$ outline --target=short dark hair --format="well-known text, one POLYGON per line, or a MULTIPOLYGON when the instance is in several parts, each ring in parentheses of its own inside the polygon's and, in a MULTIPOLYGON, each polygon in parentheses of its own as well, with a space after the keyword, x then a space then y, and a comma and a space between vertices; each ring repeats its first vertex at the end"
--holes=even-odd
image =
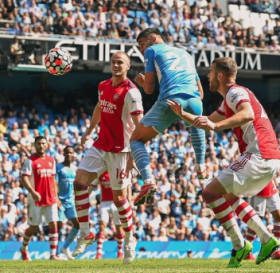
POLYGON ((35 143, 43 139, 47 141, 47 140, 45 136, 38 136, 36 137, 35 138, 35 143))
POLYGON ((222 72, 229 76, 235 76, 237 73, 237 66, 236 62, 233 58, 227 57, 223 57, 221 58, 217 58, 211 63, 216 65, 216 71, 217 73, 222 72))
POLYGON ((164 36, 162 34, 159 29, 154 27, 155 28, 148 28, 144 30, 141 32, 140 33, 137 38, 137 43, 139 40, 140 39, 144 37, 151 36, 149 35, 154 34, 160 36, 164 41, 164 36))
POLYGON ((69 150, 69 148, 74 150, 75 149, 71 146, 67 145, 63 150, 64 154, 67 150, 68 148, 69 150))

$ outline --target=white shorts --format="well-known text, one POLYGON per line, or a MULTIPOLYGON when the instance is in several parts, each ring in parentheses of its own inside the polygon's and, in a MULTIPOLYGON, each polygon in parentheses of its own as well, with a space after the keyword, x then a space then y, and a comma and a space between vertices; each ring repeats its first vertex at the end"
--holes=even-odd
POLYGON ((222 185, 225 189, 227 193, 232 193, 238 196, 253 196, 260 192, 269 182, 272 178, 278 172, 280 165, 280 160, 274 159, 263 159, 251 153, 243 153, 237 160, 230 164, 227 168, 223 170, 218 174, 217 178, 222 185))
POLYGON ((58 208, 56 203, 52 205, 48 206, 37 206, 33 203, 31 201, 28 205, 28 225, 35 226, 39 226, 42 222, 42 216, 44 216, 46 222, 48 223, 52 222, 56 222, 59 220, 58 215, 58 208))
POLYGON ((107 223, 109 223, 109 218, 110 214, 112 215, 113 219, 115 225, 121 225, 120 219, 119 218, 119 214, 117 208, 113 202, 101 202, 100 206, 99 215, 98 213, 99 221, 101 221, 107 223))
POLYGON ((266 207, 270 213, 277 210, 280 210, 280 201, 279 194, 277 193, 270 197, 265 197, 255 196, 248 198, 248 201, 255 210, 259 216, 263 216, 265 215, 266 207))
POLYGON ((126 167, 127 165, 128 153, 124 152, 125 153, 117 153, 105 152, 101 150, 94 147, 91 147, 86 153, 79 165, 79 169, 81 169, 89 172, 93 172, 97 173, 98 177, 106 171, 108 171, 110 178, 110 185, 113 190, 120 190, 126 188, 130 183, 130 176, 128 179, 125 175, 126 167))

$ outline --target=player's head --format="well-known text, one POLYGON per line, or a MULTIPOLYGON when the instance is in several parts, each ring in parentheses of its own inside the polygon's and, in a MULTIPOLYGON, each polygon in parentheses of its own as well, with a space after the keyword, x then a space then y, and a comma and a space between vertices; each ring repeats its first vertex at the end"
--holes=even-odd
POLYGON ((141 53, 144 53, 145 51, 148 47, 158 43, 164 43, 164 38, 158 28, 147 28, 140 33, 137 38, 137 41, 139 45, 141 53))
POLYGON ((111 58, 111 69, 113 77, 121 77, 126 76, 128 69, 129 71, 130 65, 130 58, 128 54, 124 52, 120 51, 114 53, 111 58))
POLYGON ((237 71, 237 65, 234 59, 233 59, 229 57, 223 57, 221 58, 217 58, 212 62, 208 76, 209 83, 211 92, 212 91, 218 91, 221 85, 224 84, 226 85, 230 83, 235 82, 237 71))
POLYGON ((64 161, 70 163, 74 161, 74 148, 70 146, 66 146, 63 151, 64 157, 64 161))
POLYGON ((46 137, 42 136, 37 136, 35 139, 35 146, 36 152, 39 156, 43 156, 48 147, 48 143, 46 137))

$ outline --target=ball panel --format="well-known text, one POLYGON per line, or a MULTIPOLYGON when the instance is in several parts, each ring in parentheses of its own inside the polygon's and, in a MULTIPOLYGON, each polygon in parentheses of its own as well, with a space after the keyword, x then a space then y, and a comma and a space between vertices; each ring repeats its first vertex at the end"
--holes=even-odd
POLYGON ((72 67, 72 57, 70 53, 65 49, 61 48, 52 48, 48 53, 45 58, 45 65, 49 73, 50 73, 57 76, 63 75, 70 71, 72 67))

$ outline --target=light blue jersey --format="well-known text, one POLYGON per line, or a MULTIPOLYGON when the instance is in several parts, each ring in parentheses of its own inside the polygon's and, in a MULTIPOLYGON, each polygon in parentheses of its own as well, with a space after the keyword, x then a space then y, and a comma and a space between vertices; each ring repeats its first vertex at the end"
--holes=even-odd
POLYGON ((59 191, 58 196, 61 202, 64 204, 74 205, 74 192, 73 185, 77 169, 76 166, 71 166, 70 168, 66 166, 62 163, 58 164, 57 163, 56 179, 58 183, 58 185, 59 191))
POLYGON ((197 80, 199 80, 195 66, 194 61, 192 57, 189 53, 184 50, 170 46, 166 44, 162 43, 163 44, 156 44, 147 48, 144 55, 145 61, 145 73, 152 72, 156 72, 159 82, 160 90, 158 100, 164 100, 175 95, 182 94, 188 97, 193 98, 200 98, 200 94, 198 91, 197 80))

